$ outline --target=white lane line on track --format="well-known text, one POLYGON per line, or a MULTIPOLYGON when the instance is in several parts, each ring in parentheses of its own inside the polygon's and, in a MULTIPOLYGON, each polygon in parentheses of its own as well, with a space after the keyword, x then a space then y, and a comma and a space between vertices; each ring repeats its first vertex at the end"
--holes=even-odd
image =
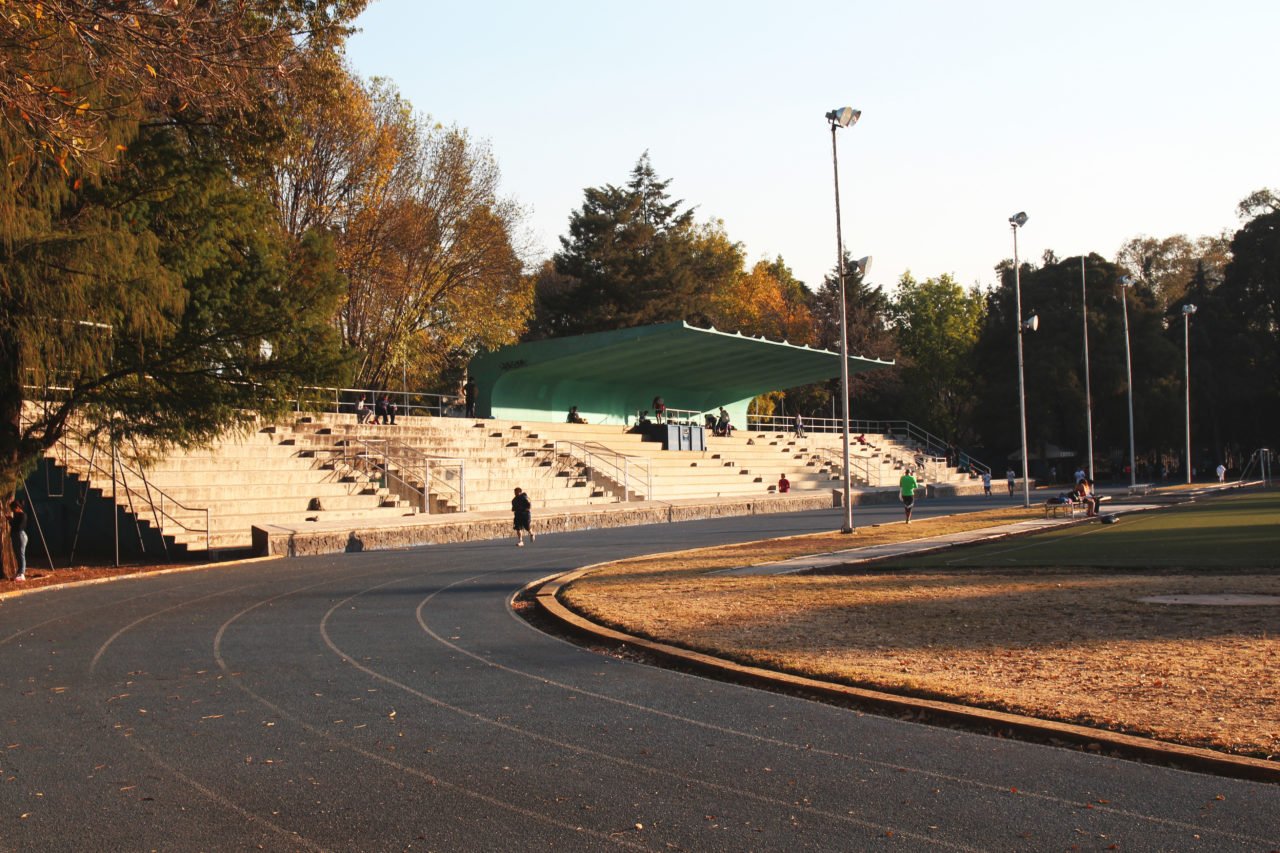
POLYGON ((223 590, 183 601, 168 607, 162 608, 144 615, 117 630, 105 641, 101 645, 92 659, 89 668, 90 673, 94 672, 99 661, 115 641, 121 636, 135 627, 159 615, 186 607, 191 604, 240 591, 262 583, 258 582, 235 587, 229 590, 223 590))
MULTIPOLYGON (((318 737, 361 756, 427 782, 526 818, 573 833, 588 836, 602 842, 633 849, 648 850, 646 846, 563 821, 443 779, 420 769, 402 764, 340 738, 328 731, 310 724, 247 687, 239 679, 231 678, 232 683, 259 703, 318 737)), ((260 601, 238 612, 221 625, 214 639, 213 655, 217 664, 229 677, 232 672, 221 653, 222 642, 228 628, 244 616, 262 606, 330 582, 326 580, 289 591, 260 601)), ((355 663, 348 656, 338 651, 339 658, 348 663, 355 663)), ((408 579, 401 578, 368 589, 374 589, 408 579)))
MULTIPOLYGON (((282 826, 243 807, 188 775, 158 756, 154 750, 146 746, 134 737, 124 737, 125 741, 149 760, 209 800, 234 812, 249 822, 266 828, 294 844, 319 853, 328 853, 327 849, 305 838, 299 833, 282 826)), ((261 584, 263 580, 252 584, 242 585, 229 590, 200 596, 175 605, 159 609, 133 621, 116 632, 100 647, 90 666, 91 678, 98 661, 108 648, 120 635, 155 616, 194 603, 261 584)))
MULTIPOLYGON (((764 795, 751 791, 646 765, 629 759, 553 738, 540 732, 489 718, 427 694, 362 664, 337 646, 328 635, 327 624, 330 616, 340 607, 364 594, 406 580, 394 579, 368 588, 333 605, 321 621, 321 633, 326 645, 345 662, 370 676, 440 708, 481 723, 582 756, 597 759, 640 772, 690 784, 793 811, 799 811, 874 831, 881 835, 888 831, 897 836, 948 849, 980 853, 981 849, 903 830, 884 824, 764 795)), ((487 572, 448 585, 427 597, 428 601, 439 593, 458 585, 497 573, 487 572)))
POLYGON ((157 765, 195 790, 208 799, 238 814, 249 823, 262 826, 287 839, 293 844, 318 853, 328 853, 328 849, 307 839, 295 831, 290 830, 243 807, 219 793, 194 779, 161 758, 149 747, 137 742, 132 738, 127 738, 130 744, 157 765))
MULTIPOLYGON (((0 647, 24 635, 35 631, 44 626, 60 621, 71 619, 109 607, 114 607, 132 601, 161 593, 160 590, 127 597, 102 604, 91 608, 87 608, 70 613, 65 613, 28 626, 0 639, 0 647)), ((43 599, 47 601, 51 599, 43 599)))
MULTIPOLYGON (((956 776, 928 769, 881 761, 769 737, 691 718, 599 693, 508 666, 467 650, 444 638, 429 627, 421 615, 424 606, 436 595, 463 581, 444 587, 421 602, 417 608, 419 626, 440 643, 487 666, 595 699, 719 733, 731 735, 798 752, 805 752, 899 772, 905 772, 997 794, 1009 794, 1009 787, 956 776)), ((1019 789, 1016 795, 1077 809, 1088 808, 1095 811, 1138 820, 1155 825, 1213 835, 1251 843, 1270 844, 1272 840, 1095 803, 1086 803, 1049 794, 1019 789)), ((536 634, 558 641, 571 648, 586 652, 582 647, 561 638, 551 637, 533 626, 513 611, 508 597, 507 613, 510 618, 536 634)), ((696 675, 674 672, 683 677, 701 677, 696 675)), ((897 721, 912 725, 921 725, 907 721, 897 721)), ((1169 772, 1185 772, 1170 768, 1169 772)))

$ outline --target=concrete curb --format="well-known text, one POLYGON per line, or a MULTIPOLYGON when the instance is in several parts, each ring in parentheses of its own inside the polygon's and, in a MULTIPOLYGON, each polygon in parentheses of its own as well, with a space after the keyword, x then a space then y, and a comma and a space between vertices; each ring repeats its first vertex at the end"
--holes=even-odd
POLYGON ((1085 747, 1091 751, 1115 751, 1124 756, 1222 776, 1280 784, 1280 762, 1244 757, 1137 736, 953 703, 843 685, 746 665, 668 644, 631 635, 590 621, 561 603, 559 593, 568 585, 605 564, 595 564, 552 577, 537 587, 533 597, 542 611, 571 630, 602 642, 632 647, 654 655, 661 659, 750 686, 796 690, 896 713, 910 712, 975 727, 1004 729, 1035 739, 1054 739, 1085 747))
POLYGON ((190 572, 273 561, 281 558, 275 555, 254 557, 218 562, 211 562, 145 571, 122 572, 116 575, 57 583, 52 583, 0 592, 0 602, 19 597, 42 592, 108 583, 132 579, 190 572))

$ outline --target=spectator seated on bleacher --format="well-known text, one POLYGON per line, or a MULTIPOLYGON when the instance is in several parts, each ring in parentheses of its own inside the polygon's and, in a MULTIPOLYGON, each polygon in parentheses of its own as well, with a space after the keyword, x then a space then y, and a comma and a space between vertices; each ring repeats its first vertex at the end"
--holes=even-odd
POLYGON ((641 410, 638 414, 636 424, 637 426, 642 427, 648 426, 652 423, 649 418, 647 410, 641 410))
POLYGON ((704 417, 704 422, 705 428, 715 434, 719 434, 716 432, 717 426, 717 420, 715 415, 708 413, 704 417))
POLYGON ((572 406, 569 411, 567 417, 566 422, 570 424, 584 424, 588 422, 580 415, 577 406, 572 406))

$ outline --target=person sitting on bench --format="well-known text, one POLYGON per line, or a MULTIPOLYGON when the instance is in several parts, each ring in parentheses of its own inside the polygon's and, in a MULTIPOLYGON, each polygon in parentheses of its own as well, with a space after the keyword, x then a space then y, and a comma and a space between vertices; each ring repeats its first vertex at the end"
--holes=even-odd
POLYGON ((1088 517, 1096 517, 1098 513, 1099 498, 1093 488, 1092 482, 1086 478, 1082 478, 1076 485, 1074 492, 1075 498, 1083 503, 1086 508, 1086 513, 1088 517))
POLYGON ((566 422, 570 424, 584 424, 588 422, 579 414, 577 406, 572 406, 568 413, 566 422))

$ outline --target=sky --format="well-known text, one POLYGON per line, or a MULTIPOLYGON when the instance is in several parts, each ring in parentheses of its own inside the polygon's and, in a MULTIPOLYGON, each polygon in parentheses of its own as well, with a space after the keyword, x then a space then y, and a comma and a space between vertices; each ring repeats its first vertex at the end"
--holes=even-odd
POLYGON ((927 2, 692 0, 427 3, 423 0, 373 0, 346 52, 356 74, 390 78, 419 112, 489 143, 502 173, 502 193, 524 206, 533 262, 554 254, 586 187, 624 184, 642 152, 701 221, 719 218, 751 262, 781 256, 799 278, 814 288, 837 261, 831 134, 824 113, 847 105, 863 111, 858 125, 837 132, 844 242, 852 256, 872 255, 871 283, 891 287, 908 269, 918 280, 951 273, 962 285, 994 286, 996 264, 1014 255, 1008 217, 1021 210, 1030 217, 1019 235, 1019 257, 1037 262, 1048 249, 1062 258, 1094 251, 1109 259, 1132 236, 1214 235, 1240 227, 1235 205, 1253 190, 1280 187, 1280 114, 1272 44, 1280 26, 1280 2, 1115 0, 1064 3, 927 2))

